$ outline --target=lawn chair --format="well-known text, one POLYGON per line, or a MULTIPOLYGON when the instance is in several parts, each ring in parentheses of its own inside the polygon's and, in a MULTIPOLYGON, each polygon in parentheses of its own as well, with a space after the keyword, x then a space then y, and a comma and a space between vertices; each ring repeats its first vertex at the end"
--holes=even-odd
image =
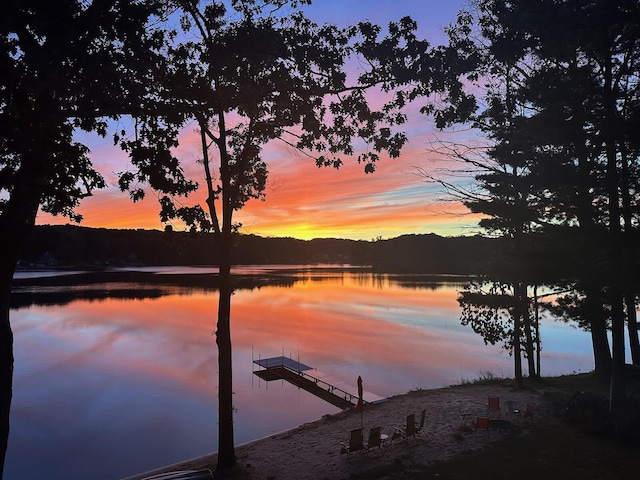
POLYGON ((341 457, 345 455, 350 459, 351 455, 354 455, 360 453, 366 454, 366 448, 363 441, 362 433, 362 429, 355 429, 350 432, 350 437, 348 446, 343 442, 341 442, 341 446, 340 455, 341 457))
POLYGON ((407 440, 410 437, 415 437, 417 433, 416 429, 415 414, 410 414, 409 416, 408 414, 406 421, 406 425, 404 429, 404 434, 407 440))
POLYGON ((368 441, 366 447, 367 453, 373 449, 377 448, 377 449, 381 450, 382 446, 381 427, 374 427, 369 430, 369 434, 368 441))
POLYGON ((424 427, 426 414, 426 409, 422 409, 420 423, 416 423, 415 426, 416 435, 421 435, 422 431, 424 427))
POLYGON ((477 431, 480 430, 484 430, 487 432, 487 436, 490 440, 490 431, 489 426, 490 428, 489 418, 485 417, 478 417, 476 420, 475 426, 474 431, 475 429, 475 436, 477 441, 477 431))
POLYGON ((499 397, 488 397, 488 402, 486 411, 488 419, 493 417, 493 416, 497 415, 497 418, 501 418, 500 400, 499 397))
POLYGON ((523 416, 524 421, 527 421, 531 423, 534 423, 534 413, 535 409, 534 405, 530 404, 528 404, 526 408, 525 412, 523 416))
POLYGON ((465 407, 464 409, 462 406, 458 401, 458 407, 460 418, 460 426, 464 425, 468 420, 471 425, 473 419, 473 415, 470 410, 469 410, 465 407))
POLYGON ((415 419, 415 414, 411 414, 406 417, 406 426, 402 429, 396 429, 397 434, 398 432, 398 437, 394 433, 394 435, 397 439, 399 437, 408 441, 410 437, 416 438, 417 434, 417 425, 415 419))
POLYGON ((403 433, 400 429, 395 428, 390 440, 390 444, 392 445, 396 443, 395 442, 400 440, 404 438, 403 433))

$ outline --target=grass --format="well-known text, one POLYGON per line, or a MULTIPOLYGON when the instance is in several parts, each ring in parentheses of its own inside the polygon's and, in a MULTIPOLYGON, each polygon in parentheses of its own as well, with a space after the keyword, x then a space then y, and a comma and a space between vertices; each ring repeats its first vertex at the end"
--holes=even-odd
MULTIPOLYGON (((640 474, 640 412, 638 408, 638 397, 640 393, 640 382, 636 379, 629 382, 627 391, 632 397, 629 402, 630 407, 625 420, 615 429, 606 417, 606 412, 597 411, 608 394, 608 387, 591 374, 578 374, 560 377, 547 378, 537 382, 527 381, 526 388, 549 388, 560 389, 561 393, 554 393, 551 399, 558 416, 553 421, 535 427, 526 435, 511 435, 491 444, 490 448, 463 454, 449 461, 426 466, 414 463, 409 456, 401 458, 394 463, 354 475, 353 480, 408 479, 462 479, 473 478, 498 480, 505 479, 532 480, 577 479, 585 480, 638 479, 640 474), (560 417, 561 412, 576 392, 586 392, 585 398, 594 399, 592 411, 571 421, 560 417)), ((477 383, 486 383, 491 379, 483 378, 477 383)), ((505 379, 495 379, 496 383, 503 383, 505 379)))
POLYGON ((458 479, 476 478, 532 480, 573 479, 591 480, 614 479, 636 479, 640 470, 639 448, 623 446, 612 440, 586 434, 573 427, 540 427, 530 434, 518 437, 508 437, 493 444, 491 448, 461 455, 450 461, 428 466, 414 464, 407 458, 397 463, 358 475, 358 479, 458 479))
POLYGON ((460 382, 461 385, 476 384, 493 384, 500 383, 506 380, 503 376, 498 375, 489 370, 484 370, 479 372, 479 374, 477 378, 470 380, 462 378, 460 382))

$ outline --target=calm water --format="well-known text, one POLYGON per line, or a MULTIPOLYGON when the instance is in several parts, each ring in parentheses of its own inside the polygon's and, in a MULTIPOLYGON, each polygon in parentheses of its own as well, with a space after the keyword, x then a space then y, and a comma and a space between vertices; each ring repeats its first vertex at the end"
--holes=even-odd
MULTIPOLYGON (((15 373, 11 431, 5 469, 5 479, 116 479, 217 450, 217 358, 214 333, 218 292, 198 286, 127 284, 112 281, 92 285, 90 291, 76 285, 41 287, 37 291, 67 295, 66 300, 43 301, 11 311, 15 340, 15 373)), ((232 299, 232 335, 234 350, 235 432, 237 443, 247 442, 337 412, 336 408, 286 383, 260 381, 253 373, 252 359, 283 355, 291 356, 355 388, 356 377, 361 374, 366 390, 385 397, 418 388, 436 388, 472 379, 488 371, 501 376, 512 376, 512 358, 498 348, 485 346, 480 337, 459 323, 458 283, 428 283, 417 276, 410 279, 336 270, 319 272, 310 270, 284 274, 280 284, 237 290, 232 299)), ((543 375, 587 371, 593 368, 589 335, 567 325, 543 319, 543 375)), ((163 269, 162 274, 194 274, 203 270, 163 269)), ((261 276, 265 269, 251 269, 252 275, 261 276)))

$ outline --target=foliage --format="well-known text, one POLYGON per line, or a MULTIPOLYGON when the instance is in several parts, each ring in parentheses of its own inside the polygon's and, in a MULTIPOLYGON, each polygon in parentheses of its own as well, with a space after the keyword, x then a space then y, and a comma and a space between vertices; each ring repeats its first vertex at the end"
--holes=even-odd
POLYGON ((12 0, 4 3, 0 20, 0 231, 3 237, 3 247, 0 258, 0 471, 2 470, 8 435, 13 373, 13 336, 9 319, 11 284, 18 256, 35 223, 38 209, 79 222, 82 218, 76 211, 79 201, 105 185, 104 180, 91 163, 88 149, 80 140, 84 132, 106 136, 108 119, 139 112, 149 81, 163 64, 162 46, 169 35, 167 31, 154 29, 151 25, 169 13, 164 3, 153 0, 68 1, 12 0))
POLYGON ((162 44, 163 34, 147 28, 150 17, 161 14, 154 2, 49 2, 26 0, 5 6, 0 24, 2 43, 0 47, 2 56, 0 110, 0 159, 1 163, 0 190, 4 194, 0 207, 0 215, 4 215, 17 191, 28 183, 43 211, 66 216, 80 222, 81 216, 74 211, 80 200, 105 185, 102 176, 93 168, 87 147, 75 139, 76 128, 105 136, 107 129, 106 118, 140 109, 132 102, 145 88, 145 82, 159 59, 158 50, 162 44), (23 170, 29 170, 28 178, 22 178, 23 170))
MULTIPOLYGON (((464 282, 467 276, 481 273, 483 255, 500 248, 497 240, 478 237, 440 237, 436 235, 408 235, 377 242, 340 239, 326 239, 302 240, 291 238, 270 238, 236 233, 233 237, 232 265, 275 264, 324 264, 328 263, 358 265, 383 273, 445 274, 448 280, 464 282)), ((213 233, 193 235, 189 232, 163 232, 155 230, 131 230, 97 229, 72 225, 42 225, 35 227, 20 256, 21 266, 42 265, 48 256, 59 267, 99 268, 117 265, 217 265, 219 252, 211 248, 213 233)), ((395 277, 406 287, 417 284, 411 275, 395 277)))
POLYGON ((606 334, 607 321, 611 325, 616 393, 614 398, 622 399, 624 352, 624 318, 629 322, 633 357, 640 361, 640 351, 635 316, 637 289, 632 280, 639 264, 634 240, 637 236, 639 152, 637 136, 631 134, 638 126, 638 101, 637 80, 640 55, 639 31, 640 5, 636 0, 573 0, 513 2, 485 0, 476 3, 476 12, 460 14, 458 23, 450 28, 450 45, 460 45, 468 58, 476 59, 468 76, 480 107, 471 116, 471 125, 484 134, 490 143, 479 150, 444 146, 475 173, 476 185, 467 191, 452 183, 442 182, 474 212, 485 215, 480 224, 489 231, 512 239, 511 256, 506 255, 492 274, 496 282, 544 282, 559 289, 574 288, 555 310, 563 315, 577 315, 581 325, 591 328, 597 372, 607 372, 610 356, 606 334), (531 246, 536 251, 560 260, 556 268, 530 270, 526 265, 531 246), (570 238, 575 240, 573 253, 568 247, 570 238), (557 252, 568 252, 568 262, 557 252), (580 263, 575 261, 576 252, 582 257, 580 263))
POLYGON ((479 283, 471 283, 461 292, 458 300, 462 308, 461 321, 462 325, 469 325, 477 333, 481 335, 485 343, 493 345, 502 343, 504 348, 511 352, 512 348, 513 327, 511 319, 515 305, 513 294, 510 285, 493 282, 483 282, 479 283))

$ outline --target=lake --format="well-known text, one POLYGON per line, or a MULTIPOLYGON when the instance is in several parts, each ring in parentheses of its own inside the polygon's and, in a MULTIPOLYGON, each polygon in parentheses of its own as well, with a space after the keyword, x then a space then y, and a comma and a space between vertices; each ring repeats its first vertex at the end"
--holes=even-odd
MULTIPOLYGON (((5 474, 6 479, 114 479, 217 451, 217 355, 214 335, 217 310, 214 268, 157 268, 138 273, 117 271, 95 276, 78 272, 59 277, 31 271, 19 273, 16 278, 40 279, 38 286, 18 285, 11 316, 15 339, 14 393, 5 474)), ((232 298, 232 329, 236 444, 247 442, 338 412, 337 408, 283 381, 265 383, 254 374, 253 360, 283 355, 301 362, 356 390, 356 378, 361 375, 366 391, 385 397, 417 389, 437 388, 488 375, 513 377, 512 357, 498 347, 485 346, 481 338, 459 322, 460 308, 456 300, 461 283, 419 275, 407 276, 378 274, 347 268, 242 267, 235 272, 243 278, 232 298)), ((543 376, 590 371, 594 367, 589 334, 543 316, 541 323, 543 376)))

